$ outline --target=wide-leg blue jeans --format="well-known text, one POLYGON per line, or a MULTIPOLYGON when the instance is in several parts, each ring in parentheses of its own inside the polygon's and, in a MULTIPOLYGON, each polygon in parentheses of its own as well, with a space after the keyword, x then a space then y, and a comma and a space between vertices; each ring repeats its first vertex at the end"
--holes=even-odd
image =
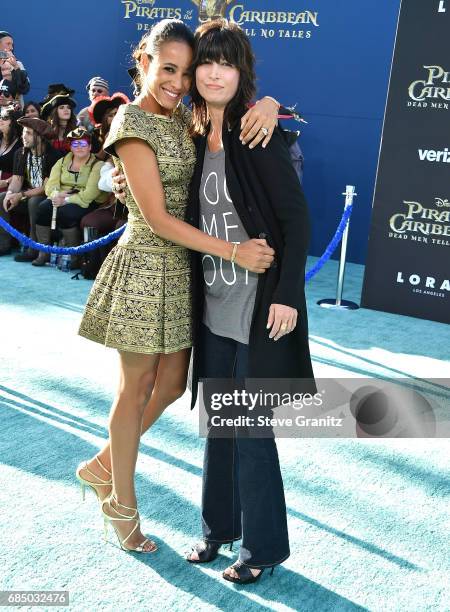
MULTIPOLYGON (((204 540, 214 542, 228 542, 242 538, 239 559, 252 568, 269 567, 280 563, 290 556, 284 491, 277 450, 274 438, 256 438, 235 436, 231 438, 217 438, 212 436, 207 436, 204 459, 202 502, 202 523, 204 540)), ((248 370, 248 346, 228 338, 215 335, 202 324, 201 347, 202 362, 201 367, 202 378, 244 379, 248 370)))

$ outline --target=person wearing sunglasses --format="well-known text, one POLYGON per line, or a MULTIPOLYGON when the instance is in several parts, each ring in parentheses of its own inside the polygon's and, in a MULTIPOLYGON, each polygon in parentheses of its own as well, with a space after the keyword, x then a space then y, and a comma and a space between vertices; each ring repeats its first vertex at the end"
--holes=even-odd
POLYGON ((14 101, 15 93, 11 82, 3 78, 0 82, 0 108, 10 106, 14 101))
MULTIPOLYGON (((13 173, 14 159, 15 153, 21 147, 20 140, 21 128, 17 121, 21 114, 20 110, 15 106, 11 104, 6 107, 0 107, 0 204, 1 210, 0 215, 5 218, 7 212, 4 206, 4 199, 10 184, 13 173)), ((0 228, 0 256, 7 255, 11 252, 11 240, 9 234, 2 228, 0 228)), ((7 221, 12 221, 8 217, 7 221)))
MULTIPOLYGON (((40 203, 36 223, 36 233, 38 241, 43 244, 50 244, 53 211, 56 207, 56 228, 60 229, 63 235, 65 246, 71 247, 79 245, 81 241, 79 225, 83 216, 94 210, 98 204, 104 203, 108 197, 107 193, 100 191, 98 187, 100 172, 103 162, 99 161, 91 152, 91 137, 88 131, 82 127, 78 127, 70 132, 67 137, 70 144, 70 152, 57 162, 53 167, 45 187, 45 192, 47 199, 40 203)), ((43 266, 50 259, 48 254, 40 252, 39 256, 31 263, 35 266, 43 266)), ((76 269, 78 265, 78 259, 75 255, 71 257, 70 269, 76 269)))
MULTIPOLYGON (((88 93, 91 104, 96 98, 109 96, 109 84, 105 79, 99 76, 95 76, 89 80, 86 86, 86 90, 88 93)), ((78 113, 77 118, 79 125, 83 126, 90 132, 94 129, 94 125, 91 121, 91 118, 89 114, 89 106, 84 108, 78 113)))

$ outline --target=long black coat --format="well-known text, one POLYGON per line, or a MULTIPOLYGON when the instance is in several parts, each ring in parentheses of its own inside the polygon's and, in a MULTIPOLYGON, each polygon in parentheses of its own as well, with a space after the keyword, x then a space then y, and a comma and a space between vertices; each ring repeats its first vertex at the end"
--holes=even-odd
MULTIPOLYGON (((224 127, 222 136, 225 153, 225 169, 228 191, 243 225, 250 238, 264 238, 275 251, 275 262, 267 272, 259 275, 249 341, 249 378, 313 378, 313 374, 308 341, 308 324, 304 290, 306 257, 309 244, 310 229, 308 209, 302 189, 292 164, 288 148, 280 131, 276 129, 270 142, 264 150, 260 145, 251 150, 239 141, 240 125, 230 129, 224 127), (269 338, 269 332, 266 328, 271 303, 286 305, 298 309, 298 321, 295 330, 276 341, 269 338)), ((204 306, 204 287, 201 253, 193 253, 193 337, 192 408, 196 401, 198 380, 204 376, 200 369, 202 347, 198 341, 204 306)), ((200 227, 200 209, 199 194, 207 137, 200 137, 196 139, 197 162, 191 186, 190 198, 187 211, 187 221, 195 227, 200 227)))

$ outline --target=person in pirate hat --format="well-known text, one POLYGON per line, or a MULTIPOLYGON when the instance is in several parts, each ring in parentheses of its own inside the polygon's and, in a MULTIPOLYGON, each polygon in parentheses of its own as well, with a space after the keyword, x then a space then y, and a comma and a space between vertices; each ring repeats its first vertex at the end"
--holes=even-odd
MULTIPOLYGON (((14 155, 21 145, 20 137, 21 129, 17 122, 21 115, 21 111, 19 105, 10 104, 9 106, 0 108, 0 208, 2 217, 4 212, 3 205, 3 200, 10 184, 13 173, 14 155)), ((0 229, 0 255, 5 255, 9 253, 11 245, 9 235, 2 229, 0 229)))
MULTIPOLYGON (((51 169, 61 156, 61 153, 51 147, 50 141, 54 136, 53 129, 47 122, 35 117, 22 117, 16 122, 23 128, 22 135, 23 147, 17 150, 14 157, 13 174, 8 190, 4 197, 3 204, 1 208, 2 215, 7 221, 11 211, 23 216, 28 216, 30 228, 30 238, 36 241, 36 219, 39 203, 45 199, 44 182, 49 177, 51 169)), ((15 255, 15 261, 22 262, 29 262, 34 260, 39 253, 29 247, 25 252, 15 255)))
POLYGON ((15 101, 16 95, 16 91, 11 81, 9 81, 6 79, 2 79, 0 82, 0 107, 6 107, 11 105, 15 101))
MULTIPOLYGON (((50 244, 51 238, 51 228, 54 208, 57 208, 56 226, 63 234, 65 246, 71 247, 79 245, 81 240, 79 225, 82 217, 106 201, 109 195, 101 192, 98 186, 102 164, 91 152, 91 138, 89 132, 80 126, 71 131, 67 136, 70 148, 70 152, 56 162, 51 171, 45 186, 46 199, 40 203, 36 221, 36 232, 39 242, 43 244, 50 244)), ((35 266, 43 266, 49 259, 48 254, 41 252, 36 260, 31 263, 35 266)), ((71 270, 78 266, 80 260, 75 256, 71 256, 71 270)))
POLYGON ((77 121, 74 112, 76 105, 76 101, 68 94, 57 94, 52 98, 42 107, 41 116, 43 119, 48 121, 55 131, 55 137, 51 145, 56 149, 66 152, 70 151, 70 144, 67 139, 68 133, 77 127, 77 121))
POLYGON ((104 142, 108 133, 113 119, 120 105, 130 102, 129 98, 124 94, 120 92, 116 92, 111 97, 101 96, 97 97, 92 103, 88 110, 91 124, 95 126, 92 132, 93 145, 92 149, 99 159, 105 160, 107 156, 102 150, 104 142))
POLYGON ((67 94, 72 97, 75 92, 75 90, 66 86, 62 83, 48 84, 48 89, 46 97, 40 102, 41 107, 48 103, 52 98, 58 94, 67 94))

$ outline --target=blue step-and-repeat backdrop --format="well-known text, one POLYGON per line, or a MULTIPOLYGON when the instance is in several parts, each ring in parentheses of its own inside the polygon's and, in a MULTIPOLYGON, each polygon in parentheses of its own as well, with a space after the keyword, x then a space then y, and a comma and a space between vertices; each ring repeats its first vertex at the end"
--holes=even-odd
POLYGON ((15 54, 28 70, 32 87, 26 99, 43 99, 49 83, 62 82, 76 90, 75 98, 80 109, 88 103, 85 85, 91 76, 101 75, 111 83, 111 91, 121 90, 131 95, 130 82, 125 69, 131 65, 131 51, 142 35, 155 21, 165 17, 180 17, 195 29, 201 19, 212 13, 223 14, 239 23, 251 37, 258 60, 259 94, 273 95, 287 105, 297 104, 309 125, 303 126, 300 142, 305 156, 304 188, 311 208, 313 223, 312 255, 320 255, 332 236, 342 214, 345 184, 355 184, 358 192, 353 215, 349 244, 348 260, 365 263, 373 193, 384 111, 400 0, 250 0, 20 0, 16 2, 3 2, 0 17, 0 30, 10 31, 15 41, 15 54))

